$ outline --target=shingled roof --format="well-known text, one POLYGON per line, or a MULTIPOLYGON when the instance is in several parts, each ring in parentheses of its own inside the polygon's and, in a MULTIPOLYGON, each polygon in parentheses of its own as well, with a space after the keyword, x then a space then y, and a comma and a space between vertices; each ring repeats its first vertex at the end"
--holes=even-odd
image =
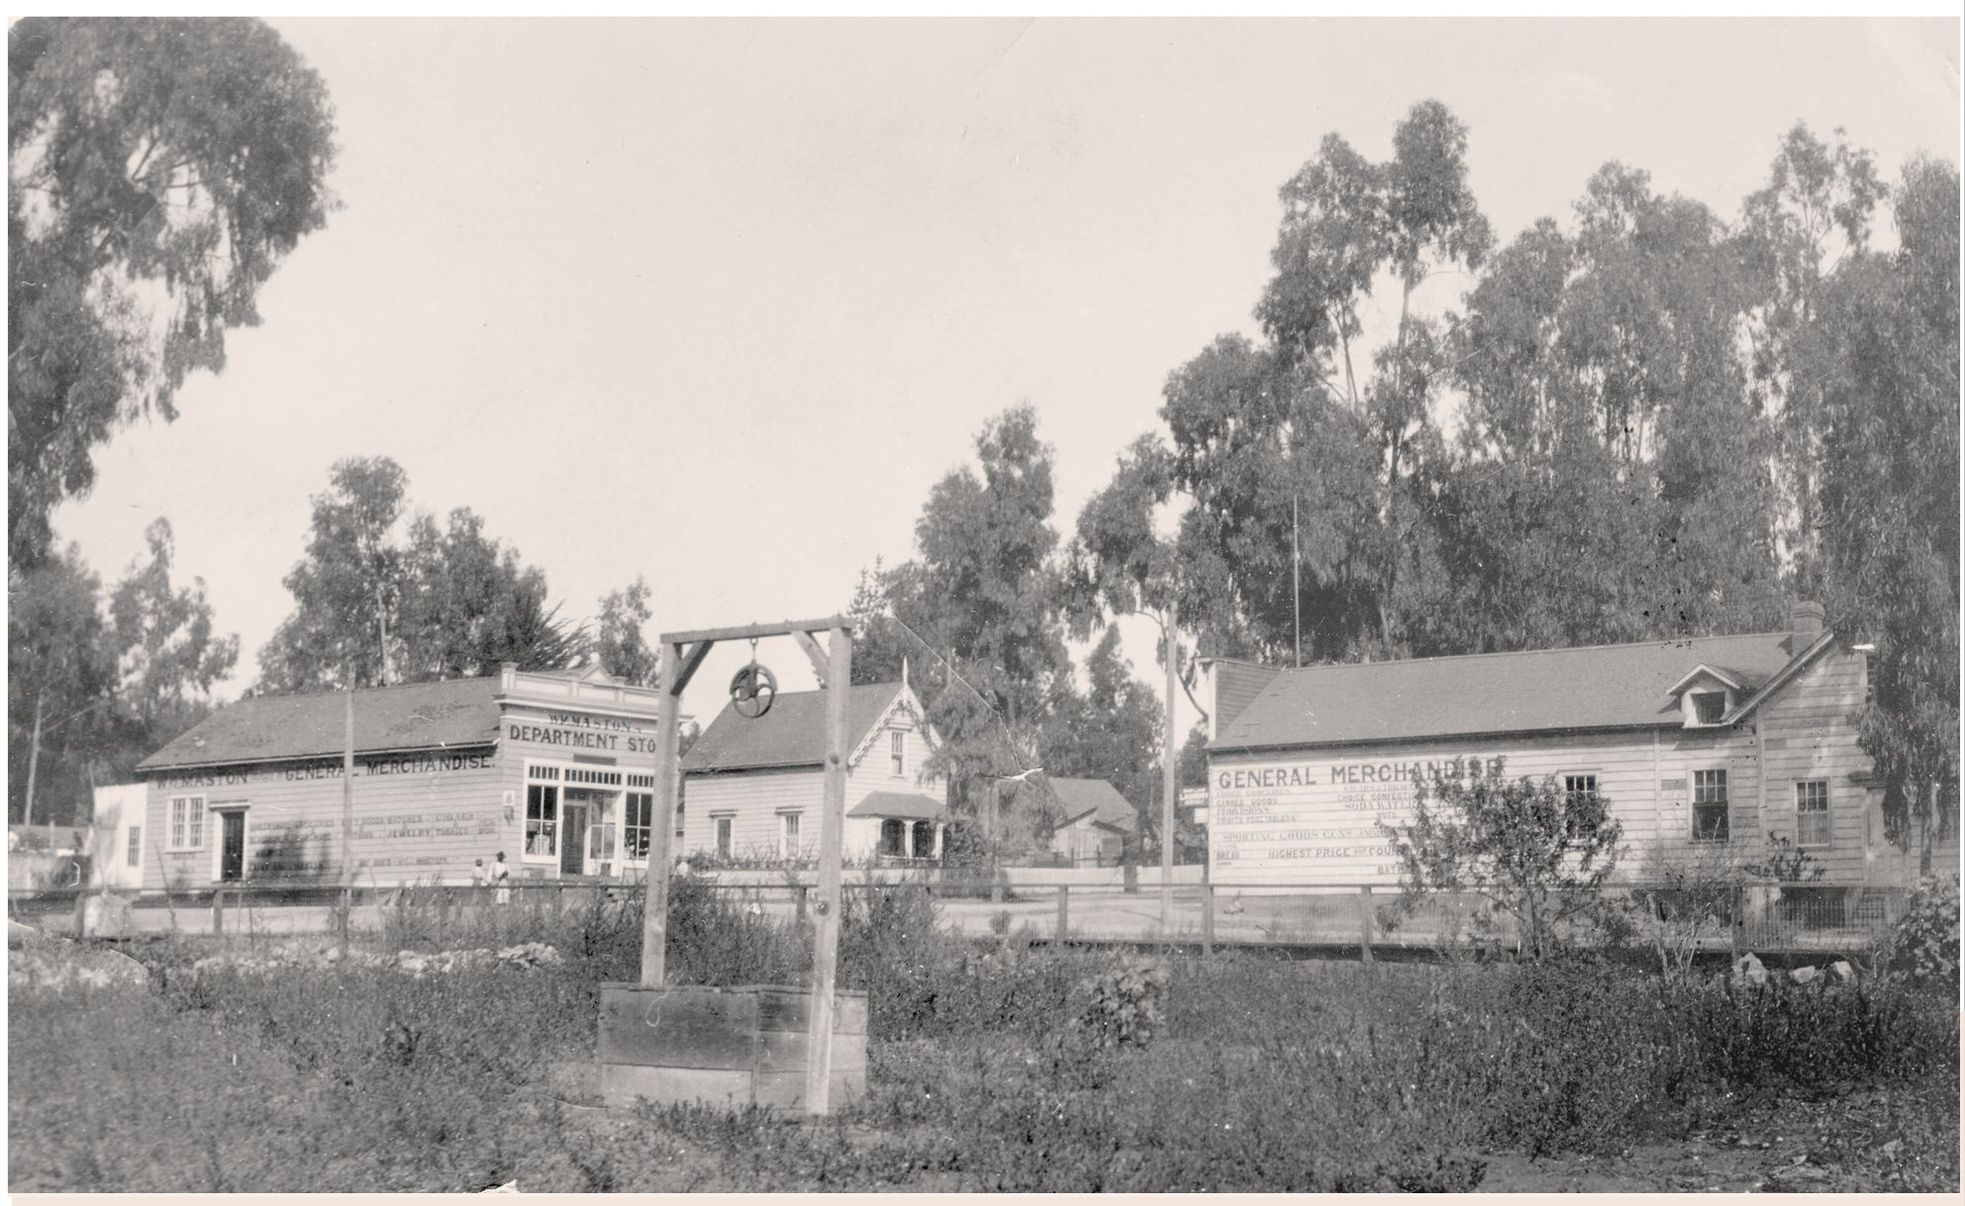
MULTIPOLYGON (((1678 703, 1669 690, 1695 666, 1722 667, 1741 683, 1738 703, 1762 689, 1793 661, 1794 633, 1779 632, 1567 649, 1281 669, 1209 745, 1210 750, 1229 751, 1542 731, 1666 726, 1679 724, 1678 703)), ((1813 633, 1795 653, 1806 653, 1827 644, 1813 633)))
MULTIPOLYGON (((823 765, 826 749, 824 690, 779 694, 763 716, 748 719, 738 715, 728 703, 682 758, 684 773, 704 773, 823 765)), ((847 743, 849 752, 859 746, 875 723, 881 719, 905 686, 900 682, 854 685, 847 690, 847 743)))
MULTIPOLYGON (((255 696, 230 703, 138 764, 137 771, 309 758, 341 754, 344 748, 345 693, 324 693, 255 696)), ((355 746, 358 754, 480 747, 492 744, 498 736, 499 710, 495 700, 501 679, 491 676, 370 689, 355 692, 355 746)))
POLYGON ((1101 779, 1050 777, 1046 778, 1062 808, 1061 824, 1070 824, 1091 813, 1095 823, 1131 832, 1137 827, 1137 812, 1109 781, 1101 779))

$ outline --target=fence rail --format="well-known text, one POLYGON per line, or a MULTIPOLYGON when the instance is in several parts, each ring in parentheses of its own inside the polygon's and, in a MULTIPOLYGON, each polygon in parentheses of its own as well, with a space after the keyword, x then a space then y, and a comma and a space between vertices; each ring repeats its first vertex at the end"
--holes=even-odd
MULTIPOLYGON (((929 893, 950 931, 967 936, 1029 932, 1039 939, 1125 943, 1176 943, 1211 950, 1217 946, 1342 947, 1369 961, 1376 952, 1485 946, 1515 949, 1523 938, 1511 915, 1474 895, 1408 897, 1385 885, 1175 883, 1164 923, 1157 886, 1143 883, 1034 883, 962 876, 946 869, 925 875, 850 878, 841 886, 848 895, 913 890, 929 893)), ((378 924, 386 910, 422 907, 576 909, 598 901, 626 901, 641 889, 634 882, 520 879, 506 886, 357 884, 352 890, 310 882, 219 885, 123 900, 97 887, 9 891, 10 915, 43 928, 71 933, 232 932, 323 932, 346 910, 361 924, 378 924)), ((1694 896, 1668 885, 1636 883, 1611 886, 1604 896, 1623 905, 1624 940, 1642 946, 1666 941, 1701 952, 1854 952, 1875 943, 1902 917, 1905 890, 1893 887, 1745 883, 1694 896)), ((694 881, 758 915, 785 920, 808 918, 814 886, 796 878, 722 877, 710 873, 694 881)), ((1571 934, 1585 943, 1611 940, 1605 931, 1586 927, 1571 934)))

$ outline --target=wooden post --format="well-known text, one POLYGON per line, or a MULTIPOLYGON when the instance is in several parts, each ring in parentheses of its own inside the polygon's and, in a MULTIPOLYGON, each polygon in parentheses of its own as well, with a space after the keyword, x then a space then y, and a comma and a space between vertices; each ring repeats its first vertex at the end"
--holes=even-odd
POLYGON ((74 916, 75 932, 77 939, 86 937, 86 915, 89 890, 86 885, 80 885, 77 890, 75 898, 74 916))
POLYGON ((1368 884, 1360 888, 1359 905, 1360 910, 1362 963, 1369 964, 1373 962, 1372 941, 1372 889, 1368 884))
POLYGON ((1160 920, 1162 942, 1171 942, 1172 888, 1178 766, 1180 751, 1176 717, 1177 651, 1176 614, 1174 605, 1170 600, 1166 608, 1163 628, 1166 669, 1165 729, 1162 756, 1162 795, 1160 920))
POLYGON ((660 652, 662 693, 658 702, 657 763, 655 773, 655 831, 652 835, 646 874, 640 982, 641 987, 659 988, 665 980, 667 901, 671 864, 671 848, 676 804, 680 692, 686 683, 682 645, 664 639, 660 652))
POLYGON ((852 641, 849 629, 840 623, 830 628, 825 695, 827 754, 824 773, 813 976, 804 1103, 809 1115, 829 1114, 833 1048, 834 990, 841 909, 841 874, 848 746, 848 698, 850 694, 852 641))
POLYGON ((806 920, 808 913, 808 887, 801 883, 794 886, 795 910, 795 918, 801 924, 806 920))
POLYGON ((223 934, 224 924, 224 905, 225 891, 222 887, 213 892, 211 911, 212 921, 212 932, 215 937, 223 934))
POLYGON ((344 716, 344 741, 342 775, 342 872, 341 879, 342 897, 339 921, 339 945, 344 964, 348 953, 352 906, 352 890, 354 879, 354 858, 352 846, 353 826, 353 791, 355 735, 354 730, 354 681, 351 666, 348 692, 345 697, 344 716))
POLYGON ((1056 941, 1062 941, 1067 938, 1069 931, 1069 886, 1061 884, 1058 888, 1057 899, 1057 912, 1055 936, 1056 941))
POLYGON ((1202 948, 1204 957, 1211 955, 1214 941, 1215 899, 1214 887, 1211 881, 1204 880, 1202 887, 1202 948))

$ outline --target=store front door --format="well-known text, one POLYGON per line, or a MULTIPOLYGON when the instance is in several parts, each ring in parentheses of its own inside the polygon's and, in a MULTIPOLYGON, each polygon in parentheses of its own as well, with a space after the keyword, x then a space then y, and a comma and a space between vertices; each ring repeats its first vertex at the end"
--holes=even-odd
POLYGON ((588 810, 585 804, 565 803, 563 807, 563 839, 561 843, 560 872, 566 876, 577 876, 583 873, 588 810))
POLYGON ((245 863, 245 813, 241 810, 230 810, 219 813, 221 820, 220 880, 225 883, 243 880, 245 863))

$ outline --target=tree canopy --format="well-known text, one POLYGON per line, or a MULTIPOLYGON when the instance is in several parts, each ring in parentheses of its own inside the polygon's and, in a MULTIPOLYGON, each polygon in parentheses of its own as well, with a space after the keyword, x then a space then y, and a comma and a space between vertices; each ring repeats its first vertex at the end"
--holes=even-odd
POLYGON ((279 691, 423 681, 488 674, 508 660, 525 669, 560 669, 579 663, 588 652, 588 633, 558 616, 542 570, 523 564, 518 553, 485 534, 483 520, 468 509, 453 510, 442 528, 431 515, 417 515, 405 521, 407 480, 402 468, 387 457, 345 459, 332 466, 329 490, 314 497, 307 551, 284 580, 297 605, 260 654, 262 686, 279 691))
POLYGON ((88 492, 94 480, 93 452, 120 427, 143 414, 174 418, 176 393, 191 370, 223 368, 228 330, 258 324, 258 290, 302 238, 323 225, 333 202, 325 182, 335 158, 333 113, 321 79, 268 26, 251 19, 26 18, 9 28, 9 565, 20 568, 49 555, 49 514, 63 499, 88 492))

